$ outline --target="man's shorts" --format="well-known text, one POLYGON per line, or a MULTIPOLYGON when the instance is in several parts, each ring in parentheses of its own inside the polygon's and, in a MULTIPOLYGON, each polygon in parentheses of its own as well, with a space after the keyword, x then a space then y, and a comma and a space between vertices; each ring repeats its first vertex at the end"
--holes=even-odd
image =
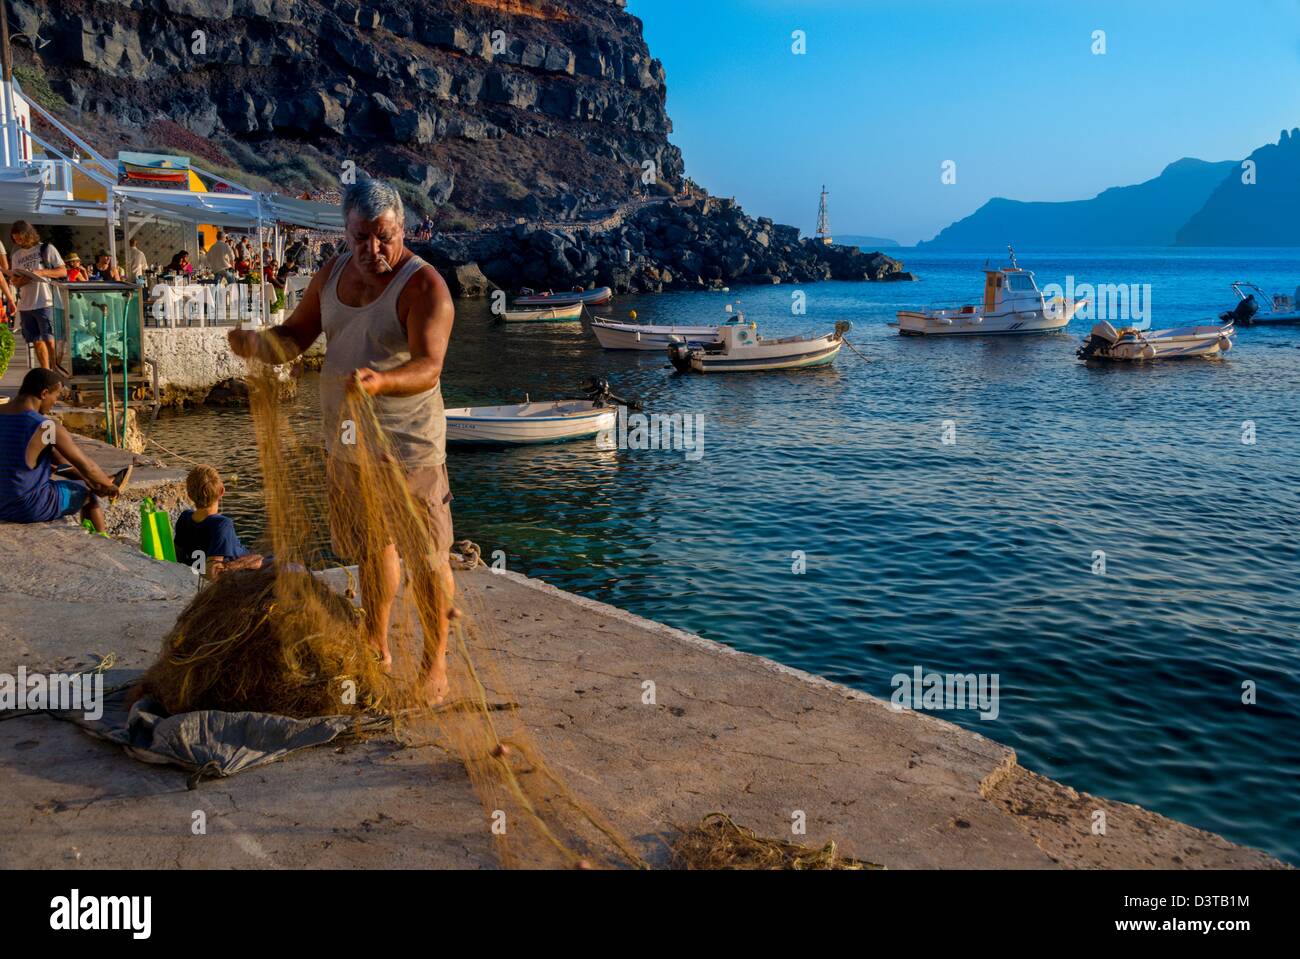
POLYGON ((54 339, 53 324, 53 310, 49 307, 20 311, 20 320, 24 339, 29 343, 44 339, 54 339))
MULTIPOLYGON (((355 465, 329 456, 327 463, 327 481, 332 549, 339 558, 353 562, 359 562, 365 541, 364 532, 358 528, 360 508, 359 471, 355 465)), ((452 498, 446 464, 402 470, 406 483, 420 518, 426 525, 429 540, 436 562, 446 562, 453 542, 453 525, 450 505, 452 498)), ((392 504, 391 510, 401 510, 400 504, 392 504)), ((400 470, 395 464, 391 469, 400 470)))
POLYGON ((52 480, 53 484, 58 492, 58 516, 61 517, 80 512, 90 496, 89 488, 81 481, 63 480, 52 480))

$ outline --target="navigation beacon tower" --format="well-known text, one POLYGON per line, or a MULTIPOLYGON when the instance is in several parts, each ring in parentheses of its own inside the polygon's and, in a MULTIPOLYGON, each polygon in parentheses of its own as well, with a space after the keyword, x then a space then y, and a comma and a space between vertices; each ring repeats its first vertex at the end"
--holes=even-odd
POLYGON ((830 232, 827 201, 829 195, 824 185, 821 192, 816 235, 817 240, 826 245, 831 245, 833 241, 830 232))

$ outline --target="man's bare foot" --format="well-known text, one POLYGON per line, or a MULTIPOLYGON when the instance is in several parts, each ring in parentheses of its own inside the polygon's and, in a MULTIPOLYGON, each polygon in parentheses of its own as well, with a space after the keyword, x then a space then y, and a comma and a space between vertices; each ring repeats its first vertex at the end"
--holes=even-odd
POLYGON ((423 688, 423 696, 427 705, 434 706, 441 704, 445 699, 449 691, 449 684, 445 666, 430 671, 425 678, 423 688))
POLYGON ((392 670, 393 662, 392 654, 386 643, 382 644, 372 641, 371 644, 373 654, 379 663, 382 670, 385 674, 391 674, 392 670))

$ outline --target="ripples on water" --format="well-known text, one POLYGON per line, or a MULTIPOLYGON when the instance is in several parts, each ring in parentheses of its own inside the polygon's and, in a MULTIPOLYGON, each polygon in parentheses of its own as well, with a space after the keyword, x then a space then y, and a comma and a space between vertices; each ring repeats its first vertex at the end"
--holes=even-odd
MULTIPOLYGON (((1244 330, 1227 361, 1087 368, 1072 353, 1090 323, 1077 320, 1066 334, 1013 339, 905 340, 885 325, 900 306, 979 298, 984 255, 906 253, 903 257, 922 283, 808 285, 808 315, 791 316, 791 286, 620 299, 600 313, 638 311, 645 322, 704 323, 734 299, 771 334, 829 330, 839 318, 855 323, 850 339, 871 361, 843 352, 831 370, 733 376, 675 377, 659 354, 604 354, 587 331, 562 326, 499 328, 481 303, 461 303, 444 385, 448 406, 571 396, 583 380, 598 373, 654 411, 705 414, 704 460, 688 463, 681 453, 601 451, 592 443, 514 450, 453 451, 451 462, 457 534, 506 553, 511 569, 882 696, 891 694, 890 676, 913 669, 1000 674, 1001 716, 991 723, 961 712, 946 717, 1016 748, 1023 764, 1082 789, 1146 806, 1300 863, 1300 749, 1297 745, 1300 609, 1296 541, 1300 499, 1300 327, 1244 330), (1240 688, 1247 679, 1258 684, 1258 706, 1242 706, 1240 688), (957 445, 940 444, 944 420, 955 421, 957 445), (1106 551, 1107 575, 1091 574, 1094 550, 1106 551), (790 572, 796 549, 807 553, 807 575, 790 572), (1245 420, 1256 423, 1257 445, 1240 442, 1245 420)), ((1048 282, 1152 283, 1155 327, 1202 321, 1233 304, 1230 280, 1252 278, 1272 293, 1300 285, 1300 261, 1284 251, 1034 254, 1025 250, 1021 263, 1048 282)), ((167 447, 241 474, 225 505, 247 539, 261 531, 256 458, 245 411, 207 410, 160 418, 153 435, 167 447)), ((308 376, 290 420, 304 434, 315 429, 315 382, 308 376)))

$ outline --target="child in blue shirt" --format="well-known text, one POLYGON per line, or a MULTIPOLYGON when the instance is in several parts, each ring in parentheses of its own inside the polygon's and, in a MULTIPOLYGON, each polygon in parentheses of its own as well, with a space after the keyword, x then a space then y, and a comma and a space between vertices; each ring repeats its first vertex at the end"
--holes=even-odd
POLYGON ((200 465, 191 470, 186 479, 186 490, 196 509, 183 511, 177 520, 173 538, 178 562, 191 566, 202 558, 202 570, 212 579, 225 570, 261 568, 263 556, 249 553, 240 542, 232 520, 219 512, 221 499, 226 491, 217 469, 208 465, 200 465))

